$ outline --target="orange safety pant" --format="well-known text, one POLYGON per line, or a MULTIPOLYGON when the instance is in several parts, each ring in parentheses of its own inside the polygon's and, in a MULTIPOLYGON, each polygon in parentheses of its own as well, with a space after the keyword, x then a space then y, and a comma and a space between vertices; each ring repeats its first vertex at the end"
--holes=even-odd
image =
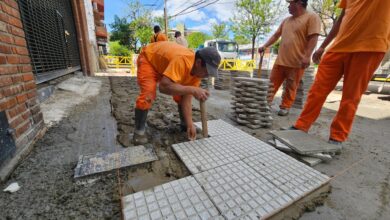
POLYGON ((289 109, 293 104, 295 100, 296 96, 297 89, 299 85, 301 79, 304 73, 304 69, 300 68, 296 68, 288 67, 276 64, 273 67, 270 78, 270 80, 273 84, 274 89, 268 101, 270 104, 273 100, 275 95, 282 84, 286 79, 286 87, 283 93, 280 108, 289 109))
POLYGON ((330 139, 342 142, 346 140, 351 129, 356 111, 362 95, 366 90, 374 72, 380 64, 385 54, 382 52, 364 52, 342 53, 332 53, 330 52, 325 54, 321 61, 313 84, 309 92, 304 108, 294 126, 298 129, 307 132, 320 113, 322 107, 328 95, 335 87, 342 76, 344 76, 341 102, 337 113, 333 120, 330 130, 330 139))
MULTIPOLYGON (((157 72, 147 59, 145 55, 142 53, 138 56, 137 63, 137 82, 140 88, 140 93, 137 98, 136 103, 136 108, 143 110, 149 110, 152 106, 153 102, 156 97, 156 93, 157 85, 163 76, 157 72)), ((181 96, 173 96, 175 102, 180 103, 181 96)))

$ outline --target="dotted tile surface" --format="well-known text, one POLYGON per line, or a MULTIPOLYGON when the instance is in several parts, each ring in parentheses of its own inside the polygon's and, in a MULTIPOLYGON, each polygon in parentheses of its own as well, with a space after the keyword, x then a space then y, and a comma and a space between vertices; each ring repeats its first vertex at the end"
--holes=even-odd
MULTIPOLYGON (((207 122, 208 128, 208 133, 211 137, 220 135, 238 132, 242 132, 240 129, 236 128, 228 123, 220 119, 216 120, 210 120, 207 122)), ((201 122, 197 122, 195 123, 194 123, 196 127, 201 128, 202 128, 202 124, 201 122)))
POLYGON ((140 192, 123 197, 122 200, 124 207, 123 212, 125 220, 142 219, 148 220, 161 219, 198 219, 202 220, 209 219, 223 219, 223 217, 219 215, 219 212, 198 183, 192 176, 177 180, 155 187, 152 189, 140 192))
POLYGON ((202 186, 221 213, 226 219, 260 219, 288 205, 293 199, 253 169, 247 164, 242 161, 238 161, 223 166, 194 175, 195 177, 202 186))
POLYGON ((246 158, 242 160, 255 170, 293 198, 298 199, 305 195, 305 194, 314 190, 326 183, 330 179, 316 170, 277 150, 272 151, 269 151, 262 154, 246 158))
POLYGON ((204 171, 223 165, 257 154, 263 153, 274 149, 273 147, 249 135, 242 131, 239 132, 216 136, 191 142, 186 142, 178 144, 172 146, 174 150, 192 174, 198 173, 204 171))

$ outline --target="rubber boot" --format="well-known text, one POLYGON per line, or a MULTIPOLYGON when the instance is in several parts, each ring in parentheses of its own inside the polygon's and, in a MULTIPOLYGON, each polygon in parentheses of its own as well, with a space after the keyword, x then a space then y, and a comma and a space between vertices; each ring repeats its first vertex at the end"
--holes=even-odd
POLYGON ((148 111, 148 110, 135 109, 135 126, 133 138, 133 144, 136 145, 142 145, 148 143, 148 141, 145 130, 146 122, 148 111))

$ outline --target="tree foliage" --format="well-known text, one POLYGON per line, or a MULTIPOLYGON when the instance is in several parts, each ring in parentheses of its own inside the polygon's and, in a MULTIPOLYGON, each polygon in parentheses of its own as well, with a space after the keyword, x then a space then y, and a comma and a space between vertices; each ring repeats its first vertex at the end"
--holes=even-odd
POLYGON ((259 35, 264 35, 271 31, 271 25, 275 23, 281 14, 280 11, 280 7, 281 1, 269 0, 236 0, 236 10, 232 19, 231 20, 232 26, 231 28, 235 35, 242 36, 246 38, 251 40, 252 46, 252 60, 254 57, 254 50, 256 39, 259 35))
POLYGON ((130 50, 127 46, 121 45, 119 41, 110 41, 109 44, 109 54, 115 56, 129 56, 131 54, 130 50))
POLYGON ((153 33, 152 29, 148 26, 140 26, 135 32, 135 36, 139 41, 142 47, 149 43, 150 41, 150 39, 153 34, 153 33))
POLYGON ((217 24, 217 23, 212 25, 212 34, 214 38, 219 39, 228 39, 228 32, 226 23, 222 22, 223 23, 217 24))
POLYGON ((338 8, 338 4, 339 0, 317 0, 312 2, 310 5, 314 12, 319 15, 322 23, 322 35, 326 36, 328 35, 331 28, 336 21, 341 12, 341 8, 338 8))
POLYGON ((189 47, 190 48, 195 49, 199 47, 201 45, 203 45, 206 40, 211 39, 212 38, 208 35, 202 32, 193 32, 195 33, 191 33, 187 38, 188 43, 189 47))
POLYGON ((242 45, 243 44, 249 44, 251 42, 250 39, 249 39, 246 37, 242 35, 234 35, 234 42, 235 40, 238 44, 242 45))
POLYGON ((136 1, 130 1, 128 4, 128 18, 130 21, 130 30, 132 30, 134 34, 134 38, 137 40, 134 43, 135 52, 136 51, 140 50, 137 47, 138 43, 140 43, 141 47, 146 45, 149 41, 153 33, 152 30, 153 26, 152 21, 151 11, 144 7, 139 0, 134 0, 136 1))
POLYGON ((110 26, 112 29, 110 37, 110 41, 119 41, 120 44, 126 46, 130 48, 131 45, 134 40, 132 37, 133 33, 130 29, 130 23, 127 22, 126 18, 119 18, 116 14, 114 17, 114 21, 110 26))

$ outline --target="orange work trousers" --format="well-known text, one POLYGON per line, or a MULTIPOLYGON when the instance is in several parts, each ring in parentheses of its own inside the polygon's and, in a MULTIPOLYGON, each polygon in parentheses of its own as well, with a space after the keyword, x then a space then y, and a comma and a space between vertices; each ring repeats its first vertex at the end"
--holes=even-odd
MULTIPOLYGON (((138 56, 137 63, 137 82, 140 88, 140 93, 137 98, 136 103, 136 108, 143 110, 149 110, 152 106, 153 102, 156 97, 156 93, 157 85, 161 79, 162 75, 158 73, 146 58, 146 56, 142 53, 138 56)), ((181 99, 181 96, 173 96, 175 102, 180 103, 181 99)))
POLYGON ((299 85, 299 83, 304 73, 304 69, 300 68, 294 68, 278 65, 276 63, 273 67, 270 78, 270 80, 273 84, 274 88, 274 90, 268 101, 270 104, 273 100, 275 95, 282 84, 286 79, 286 87, 284 93, 283 91, 281 106, 280 104, 280 108, 287 109, 289 109, 293 104, 295 100, 296 96, 297 89, 299 85))
POLYGON ((320 113, 322 107, 328 95, 335 87, 343 75, 344 77, 341 102, 337 113, 333 120, 330 130, 330 139, 342 142, 346 140, 351 130, 355 114, 362 95, 366 90, 369 82, 374 72, 380 64, 385 54, 382 52, 355 52, 353 53, 326 53, 320 62, 316 77, 308 95, 304 108, 294 126, 299 129, 307 132, 320 113))

